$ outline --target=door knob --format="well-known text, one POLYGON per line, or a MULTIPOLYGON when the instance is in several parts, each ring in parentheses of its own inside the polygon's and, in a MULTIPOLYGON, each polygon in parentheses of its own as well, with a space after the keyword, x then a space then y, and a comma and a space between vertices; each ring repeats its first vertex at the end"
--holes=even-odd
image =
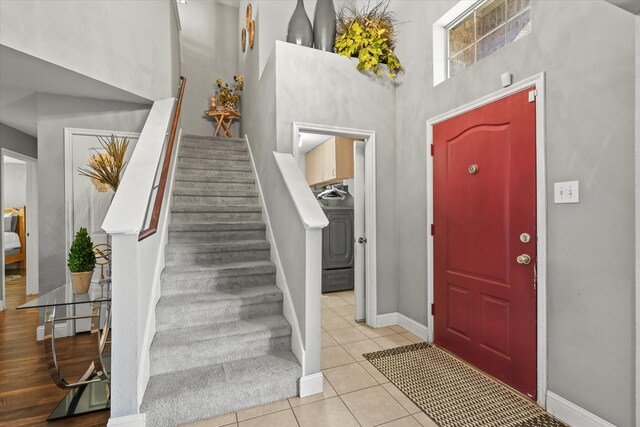
POLYGON ((361 244, 366 243, 367 243, 367 239, 362 237, 359 237, 357 241, 357 242, 361 244))
POLYGON ((518 264, 523 264, 525 265, 530 264, 531 260, 531 257, 527 254, 522 254, 518 256, 517 256, 516 260, 518 264))

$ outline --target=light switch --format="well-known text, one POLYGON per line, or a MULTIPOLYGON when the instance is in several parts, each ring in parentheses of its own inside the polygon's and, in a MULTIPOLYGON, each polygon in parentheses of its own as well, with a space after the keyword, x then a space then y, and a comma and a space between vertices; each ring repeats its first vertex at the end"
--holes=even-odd
POLYGON ((579 203, 579 181, 570 181, 564 182, 554 183, 554 201, 556 204, 567 203, 579 203))

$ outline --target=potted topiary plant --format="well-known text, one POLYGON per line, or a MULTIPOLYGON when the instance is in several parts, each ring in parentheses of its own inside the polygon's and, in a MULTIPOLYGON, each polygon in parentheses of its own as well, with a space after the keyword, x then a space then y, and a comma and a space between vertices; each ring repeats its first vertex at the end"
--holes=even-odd
POLYGON ((83 227, 76 234, 68 256, 68 267, 70 272, 73 289, 75 294, 83 294, 88 291, 95 266, 95 255, 93 249, 93 243, 88 233, 87 229, 83 227))

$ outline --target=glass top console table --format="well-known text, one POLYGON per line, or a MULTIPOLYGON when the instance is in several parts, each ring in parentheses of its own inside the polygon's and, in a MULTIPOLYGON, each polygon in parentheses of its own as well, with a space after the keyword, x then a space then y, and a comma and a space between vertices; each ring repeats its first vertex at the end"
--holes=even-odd
POLYGON ((110 409, 110 352, 106 351, 110 346, 111 300, 111 280, 103 280, 97 283, 92 283, 88 294, 74 295, 71 283, 65 284, 17 308, 20 309, 44 309, 44 347, 47 358, 47 369, 52 380, 60 389, 71 390, 50 415, 48 421, 98 411, 110 409), (56 323, 61 322, 74 322, 80 320, 89 320, 91 324, 90 331, 96 340, 95 351, 90 365, 78 381, 69 382, 63 375, 59 366, 56 348, 56 323), (77 311, 83 311, 87 314, 76 315, 77 311), (81 307, 86 310, 76 310, 81 307))

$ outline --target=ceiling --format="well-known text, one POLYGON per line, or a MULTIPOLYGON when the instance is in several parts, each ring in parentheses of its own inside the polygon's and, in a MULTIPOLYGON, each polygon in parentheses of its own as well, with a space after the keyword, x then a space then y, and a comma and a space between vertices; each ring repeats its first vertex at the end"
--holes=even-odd
POLYGON ((334 135, 318 134, 314 133, 300 132, 299 134, 300 136, 298 144, 299 148, 299 153, 303 154, 311 150, 327 140, 334 135))
POLYGON ((636 15, 640 15, 640 0, 605 0, 609 2, 636 15))
POLYGON ((37 95, 41 93, 137 103, 150 104, 149 100, 83 75, 0 44, 0 122, 33 136, 37 134, 37 95))

